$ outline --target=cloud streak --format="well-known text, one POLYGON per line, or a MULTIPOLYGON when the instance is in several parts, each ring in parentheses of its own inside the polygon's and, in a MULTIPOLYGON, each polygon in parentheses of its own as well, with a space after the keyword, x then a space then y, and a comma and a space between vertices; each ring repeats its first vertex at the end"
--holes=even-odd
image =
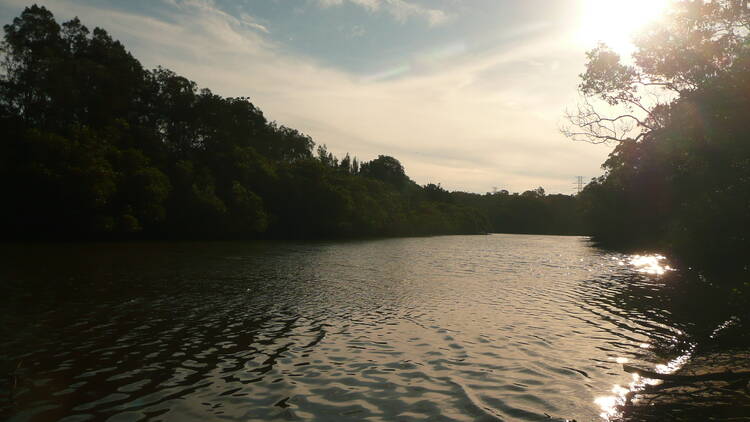
POLYGON ((363 8, 370 12, 384 11, 400 22, 405 22, 409 19, 414 17, 424 19, 431 26, 435 26, 444 23, 448 20, 448 15, 445 11, 438 9, 428 8, 415 3, 404 0, 318 0, 319 4, 324 7, 340 6, 345 3, 349 3, 363 8))

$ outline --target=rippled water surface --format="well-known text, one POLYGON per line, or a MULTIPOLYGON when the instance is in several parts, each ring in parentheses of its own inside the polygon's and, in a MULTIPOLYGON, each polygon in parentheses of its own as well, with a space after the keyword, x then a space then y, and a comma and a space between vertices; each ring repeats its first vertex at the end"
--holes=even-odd
POLYGON ((155 420, 176 421, 244 420, 391 421, 599 420, 612 401, 613 385, 627 385, 632 378, 621 369, 624 361, 650 367, 681 355, 691 344, 686 331, 701 332, 689 319, 691 304, 674 299, 668 268, 659 258, 619 255, 591 247, 585 237, 493 235, 396 239, 333 243, 230 243, 2 246, 0 277, 2 300, 2 341, 0 361, 9 381, 1 389, 0 417, 15 421, 155 420))

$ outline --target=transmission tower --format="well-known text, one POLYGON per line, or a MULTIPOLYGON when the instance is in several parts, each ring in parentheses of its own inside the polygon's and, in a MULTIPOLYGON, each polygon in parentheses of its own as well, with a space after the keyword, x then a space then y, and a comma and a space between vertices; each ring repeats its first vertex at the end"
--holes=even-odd
POLYGON ((577 191, 577 194, 580 194, 584 186, 584 180, 583 176, 576 176, 576 181, 575 183, 577 191))

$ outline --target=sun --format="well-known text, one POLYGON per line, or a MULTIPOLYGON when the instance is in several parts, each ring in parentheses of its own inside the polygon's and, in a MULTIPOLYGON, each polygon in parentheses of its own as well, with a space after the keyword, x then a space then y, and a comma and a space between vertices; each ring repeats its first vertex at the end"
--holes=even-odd
POLYGON ((646 25, 657 20, 665 14, 671 0, 582 0, 581 24, 578 36, 579 42, 589 48, 593 47, 601 41, 623 56, 629 56, 634 50, 632 42, 633 36, 646 25))

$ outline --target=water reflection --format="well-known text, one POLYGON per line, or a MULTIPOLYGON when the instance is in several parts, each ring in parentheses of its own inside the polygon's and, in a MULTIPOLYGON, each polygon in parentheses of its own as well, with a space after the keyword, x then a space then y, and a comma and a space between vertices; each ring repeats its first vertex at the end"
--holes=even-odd
MULTIPOLYGON (((622 415, 621 409, 635 394, 646 386, 658 383, 658 381, 642 377, 638 373, 633 373, 630 380, 625 385, 618 383, 613 385, 609 393, 595 398, 594 402, 601 410, 600 417, 608 421, 621 419, 622 415)), ((638 285, 642 288, 650 285, 652 288, 661 285, 659 276, 673 270, 666 262, 666 257, 654 253, 653 255, 634 255, 618 257, 611 257, 621 266, 629 265, 638 273, 650 275, 656 277, 644 284, 643 280, 632 279, 625 281, 631 286, 638 285)), ((679 363, 684 363, 688 355, 684 356, 673 360, 668 365, 660 365, 660 370, 673 372, 679 369, 679 363)), ((623 356, 617 356, 610 359, 620 365, 629 363, 633 359, 623 356)), ((609 300, 596 300, 596 302, 604 302, 609 305, 623 292, 619 292, 615 297, 609 300)), ((630 324, 638 321, 631 317, 619 323, 623 325, 630 324)), ((649 349, 652 345, 647 342, 637 344, 640 349, 649 349)), ((626 307, 628 316, 639 313, 633 313, 630 307, 626 307)), ((679 329, 674 328, 670 330, 677 334, 682 333, 679 329)), ((655 309, 663 311, 665 307, 661 306, 655 309)), ((642 297, 651 298, 654 296, 647 294, 642 297)), ((618 301, 620 306, 627 302, 618 301)), ((657 321, 652 320, 647 322, 651 324, 657 321)), ((644 356, 634 355, 639 359, 644 356)))
POLYGON ((664 275, 666 272, 674 270, 670 266, 665 263, 666 257, 656 254, 650 255, 634 255, 630 257, 629 262, 631 265, 635 267, 638 272, 654 275, 664 275))
POLYGON ((593 420, 602 410, 595 398, 618 384, 630 388, 632 377, 621 370, 623 360, 648 367, 681 356, 697 328, 686 324, 695 305, 669 290, 680 283, 669 270, 661 275, 640 272, 627 256, 590 248, 583 237, 495 236, 381 240, 343 243, 161 244, 33 246, 0 250, 0 295, 7 298, 0 316, 6 342, 0 344, 1 370, 18 373, 19 386, 11 392, 3 385, 0 415, 12 421, 139 419, 190 420, 415 420, 551 420, 593 420))
MULTIPOLYGON (((658 385, 663 381, 655 379, 640 376, 638 373, 631 373, 632 381, 624 387, 619 384, 615 384, 611 391, 611 395, 598 396, 594 401, 601 410, 600 417, 607 421, 620 420, 623 416, 623 407, 632 400, 633 396, 645 390, 646 386, 653 386, 658 385)), ((657 365, 655 371, 660 374, 671 374, 677 371, 687 362, 691 355, 691 350, 665 364, 657 365)))
MULTIPOLYGON (((665 274, 675 271, 666 261, 664 256, 657 254, 653 255, 635 255, 624 257, 619 261, 621 266, 626 262, 639 273, 651 276, 644 285, 643 281, 628 284, 631 289, 637 292, 637 296, 643 302, 652 301, 658 297, 665 299, 657 308, 663 313, 662 317, 650 321, 651 324, 668 321, 674 326, 668 327, 667 336, 654 337, 652 341, 658 344, 661 351, 667 350, 673 354, 677 354, 664 363, 653 364, 643 359, 639 359, 644 368, 660 374, 671 374, 677 371, 685 365, 695 350, 696 343, 679 328, 681 318, 674 318, 673 312, 680 312, 670 300, 680 297, 676 295, 671 297, 672 292, 663 291, 668 284, 664 278, 665 274), (650 293, 643 288, 649 285, 659 287, 650 293), (666 314, 670 318, 663 318, 666 314)), ((625 385, 615 384, 608 394, 596 397, 594 402, 601 410, 600 417, 607 421, 614 421, 622 419, 624 406, 629 403, 648 387, 662 384, 661 380, 644 377, 637 373, 631 373, 629 382, 625 385)), ((627 364, 632 360, 625 357, 616 357, 615 361, 619 364, 627 364)), ((642 349, 650 349, 653 345, 649 343, 642 343, 638 345, 642 349)), ((701 295, 693 296, 693 300, 701 301, 701 295)), ((649 356, 650 360, 659 359, 657 355, 649 356)), ((649 308, 642 303, 635 308, 649 308)), ((683 323, 690 320, 683 318, 683 323)))

